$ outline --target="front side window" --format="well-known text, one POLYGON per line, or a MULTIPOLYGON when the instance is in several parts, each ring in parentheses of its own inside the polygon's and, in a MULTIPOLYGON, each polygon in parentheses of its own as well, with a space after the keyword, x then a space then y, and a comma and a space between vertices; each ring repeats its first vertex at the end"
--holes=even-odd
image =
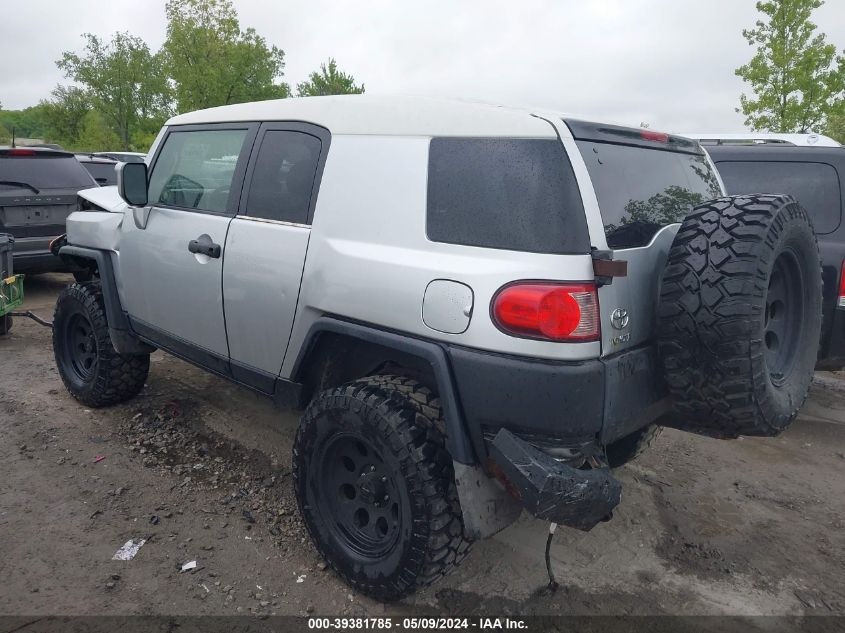
POLYGON ((303 224, 307 222, 322 144, 318 137, 303 132, 275 130, 265 132, 257 158, 247 198, 245 215, 259 218, 303 224))
POLYGON ((219 129, 221 130, 177 131, 169 134, 157 159, 150 178, 149 199, 151 204, 214 212, 226 212, 236 165, 247 133, 247 129, 219 129))

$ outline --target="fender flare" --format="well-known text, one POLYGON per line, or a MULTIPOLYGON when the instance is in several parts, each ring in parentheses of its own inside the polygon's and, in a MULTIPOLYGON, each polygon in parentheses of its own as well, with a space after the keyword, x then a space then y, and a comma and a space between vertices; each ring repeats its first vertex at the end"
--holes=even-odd
POLYGON ((129 320, 120 303, 112 261, 108 252, 92 248, 69 245, 65 245, 59 249, 58 254, 64 260, 90 260, 96 262, 103 294, 110 337, 115 350, 122 354, 149 354, 156 349, 138 339, 132 332, 129 320))
POLYGON ((330 333, 346 336, 413 356, 429 364, 433 372, 446 423, 446 445, 453 462, 455 481, 466 535, 472 539, 487 538, 507 527, 520 516, 522 504, 508 493, 499 483, 490 478, 476 456, 469 436, 448 354, 441 344, 407 334, 384 330, 324 315, 317 319, 309 328, 291 373, 291 380, 298 380, 304 373, 311 355, 321 334, 330 333))
POLYGON ((318 318, 309 328, 291 373, 291 380, 297 380, 302 375, 312 352, 321 334, 333 333, 357 339, 414 356, 428 363, 433 370, 447 428, 447 447, 454 461, 468 465, 478 464, 468 435, 453 375, 446 351, 437 343, 412 336, 376 328, 327 316, 318 318))

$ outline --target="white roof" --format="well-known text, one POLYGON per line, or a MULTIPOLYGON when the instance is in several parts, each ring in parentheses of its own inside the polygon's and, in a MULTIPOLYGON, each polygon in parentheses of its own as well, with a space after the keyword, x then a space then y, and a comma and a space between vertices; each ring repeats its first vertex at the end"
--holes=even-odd
POLYGON ((750 144, 757 143, 781 143, 799 146, 840 147, 840 143, 826 136, 812 133, 808 134, 776 133, 745 132, 741 133, 713 133, 705 134, 701 133, 691 134, 685 133, 680 135, 702 141, 728 141, 734 143, 745 142, 750 144))
POLYGON ((515 136, 541 138, 556 137, 555 131, 548 123, 532 115, 531 110, 464 101, 422 97, 346 95, 340 96, 293 98, 238 104, 207 109, 174 116, 166 125, 198 124, 249 121, 304 121, 325 127, 335 134, 418 136, 515 136))

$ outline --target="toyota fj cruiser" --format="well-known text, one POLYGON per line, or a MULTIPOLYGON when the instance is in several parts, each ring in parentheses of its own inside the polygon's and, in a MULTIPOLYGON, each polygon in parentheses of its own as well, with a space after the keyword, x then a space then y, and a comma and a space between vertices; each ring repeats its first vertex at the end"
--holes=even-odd
POLYGON ((698 142, 647 130, 586 122, 551 113, 436 100, 354 96, 280 100, 223 107, 176 116, 164 126, 145 163, 119 165, 117 187, 82 192, 88 210, 70 215, 66 240, 56 245, 62 258, 97 273, 96 281, 72 285, 56 301, 53 345, 60 374, 71 395, 90 407, 121 402, 141 392, 156 347, 273 398, 281 405, 304 408, 292 455, 295 487, 304 521, 318 549, 337 572, 359 590, 382 599, 396 599, 450 571, 466 554, 471 541, 501 531, 525 509, 541 519, 587 531, 611 515, 622 491, 610 468, 631 459, 653 437, 656 423, 721 437, 778 434, 793 420, 809 389, 820 325, 821 279, 817 246, 809 217, 791 198, 775 195, 725 197, 718 175, 698 142))

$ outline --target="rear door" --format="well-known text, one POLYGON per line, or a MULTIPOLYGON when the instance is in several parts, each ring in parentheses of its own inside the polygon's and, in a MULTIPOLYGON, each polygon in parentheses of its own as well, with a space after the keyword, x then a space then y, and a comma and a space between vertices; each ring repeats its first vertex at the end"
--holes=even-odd
POLYGON ((300 123, 271 123, 261 127, 247 174, 237 216, 232 220, 226 241, 223 290, 227 329, 233 377, 266 392, 271 392, 276 378, 279 374, 292 329, 319 183, 329 144, 329 132, 321 127, 300 123))
POLYGON ((78 190, 95 186, 95 182, 72 154, 23 148, 0 150, 0 232, 12 234, 16 239, 15 249, 16 253, 47 254, 50 239, 64 233, 66 216, 76 209, 78 190))
POLYGON ((594 124, 577 121, 567 121, 591 181, 606 243, 614 258, 628 262, 628 274, 601 288, 599 292, 602 324, 602 355, 607 356, 652 340, 655 334, 659 281, 678 225, 695 205, 722 195, 721 183, 707 156, 696 142, 647 130, 594 124))
POLYGON ((169 129, 152 163, 149 180, 150 214, 145 228, 137 227, 130 210, 123 223, 119 251, 121 297, 135 330, 158 345, 220 373, 229 374, 229 355, 223 313, 222 274, 227 230, 236 210, 247 161, 257 126, 245 123, 227 125, 181 126, 169 129))

